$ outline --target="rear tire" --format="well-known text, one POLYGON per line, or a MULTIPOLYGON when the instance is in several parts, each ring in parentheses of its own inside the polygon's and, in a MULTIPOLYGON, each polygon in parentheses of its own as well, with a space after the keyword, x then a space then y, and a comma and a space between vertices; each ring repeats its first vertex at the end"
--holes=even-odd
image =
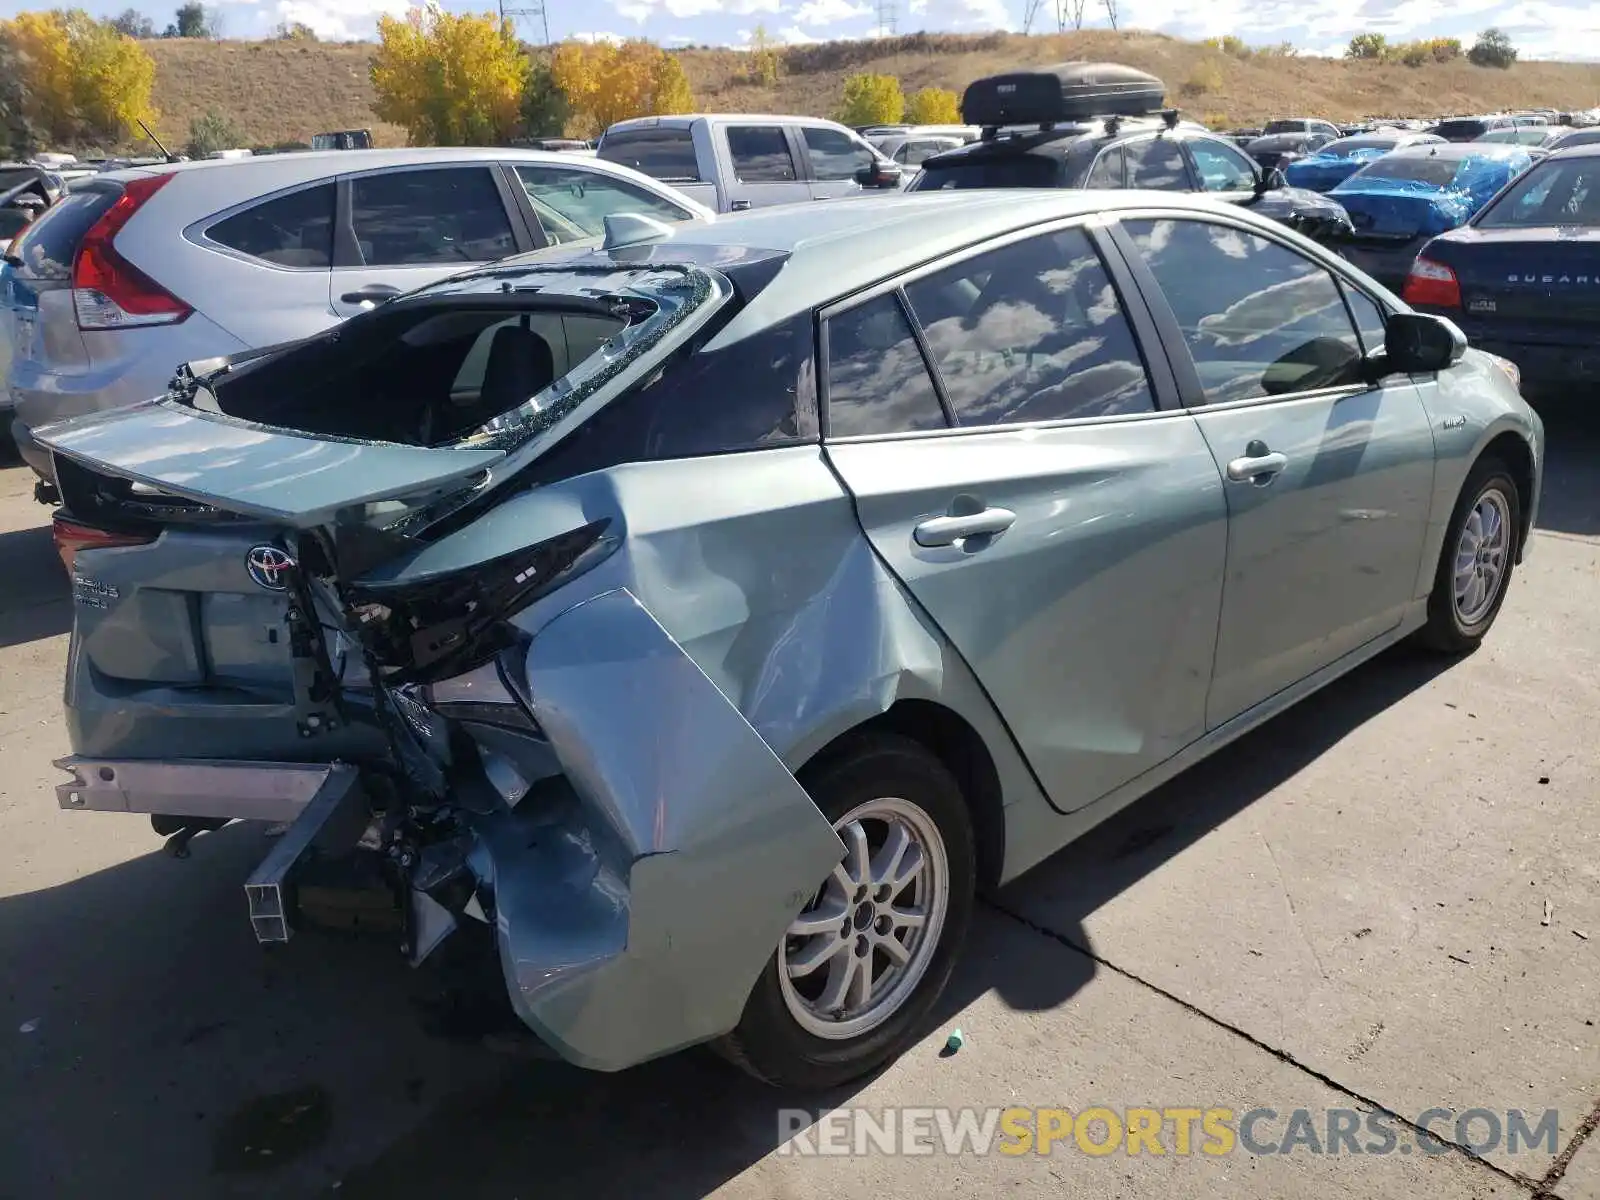
POLYGON ((971 917, 977 879, 971 816, 955 779, 939 760, 912 739, 885 735, 859 739, 806 773, 801 782, 846 843, 846 855, 786 933, 753 989, 737 1027, 712 1045, 718 1053, 758 1078, 780 1087, 808 1090, 828 1089, 873 1072, 903 1052, 919 1036, 923 1022, 946 988, 971 917))
POLYGON ((1445 536, 1433 588, 1428 601, 1428 622, 1417 634, 1420 644, 1442 653, 1461 655, 1475 650, 1491 628, 1506 597, 1520 547, 1521 527, 1520 493, 1508 469, 1498 458, 1487 456, 1479 460, 1468 475, 1445 536))

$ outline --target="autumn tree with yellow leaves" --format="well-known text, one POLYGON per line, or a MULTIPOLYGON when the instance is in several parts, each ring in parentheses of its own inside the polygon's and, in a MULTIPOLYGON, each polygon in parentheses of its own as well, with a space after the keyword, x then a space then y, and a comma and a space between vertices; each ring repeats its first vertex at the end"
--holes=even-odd
POLYGON ((917 91, 908 98, 905 105, 905 120, 912 125, 952 125, 961 123, 959 100, 953 91, 935 87, 927 87, 917 91))
POLYGON ((79 8, 25 13, 0 24, 0 37, 6 44, 20 82, 20 101, 25 118, 49 141, 56 144, 117 143, 137 134, 137 120, 154 118, 151 98, 155 77, 155 63, 138 43, 79 8))
POLYGON ((598 135, 615 122, 641 116, 685 113, 692 109, 693 99, 689 83, 678 59, 647 39, 632 39, 620 43, 567 41, 555 48, 549 69, 555 85, 565 94, 571 111, 571 127, 582 136, 598 135))
POLYGON ((905 108, 905 101, 898 78, 894 75, 859 73, 849 77, 845 82, 838 119, 845 124, 857 127, 884 124, 896 124, 902 121, 905 108))
POLYGON ((403 20, 385 16, 379 20, 379 44, 369 72, 378 99, 374 111, 380 119, 405 127, 412 145, 481 145, 507 142, 518 130, 527 65, 511 25, 492 14, 455 14, 432 8, 411 10, 403 20))

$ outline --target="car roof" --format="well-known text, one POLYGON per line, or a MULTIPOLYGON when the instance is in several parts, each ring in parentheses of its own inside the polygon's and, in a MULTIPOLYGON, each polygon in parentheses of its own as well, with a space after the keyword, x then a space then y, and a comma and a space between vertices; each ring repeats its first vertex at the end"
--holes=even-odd
POLYGON ((1528 148, 1511 143, 1493 142, 1470 142, 1464 143, 1434 142, 1417 144, 1400 147, 1391 152, 1392 156, 1404 158, 1421 158, 1464 159, 1468 157, 1508 158, 1526 154, 1528 148))
MULTIPOLYGON (((755 248, 787 255, 783 269, 712 340, 707 348, 718 349, 781 322, 848 296, 875 283, 984 240, 1066 218, 1127 209, 1187 210, 1247 221, 1282 234, 1283 227, 1233 204, 1199 195, 1164 191, 1088 191, 1077 189, 978 189, 962 191, 851 197, 819 204, 763 208, 719 217, 715 223, 687 222, 672 226, 653 243, 620 247, 611 252, 624 262, 716 261, 716 254, 692 254, 690 249, 755 248)), ((575 247, 564 255, 545 251, 504 261, 509 269, 607 251, 575 247)))
POLYGON ((699 121, 724 124, 779 123, 834 128, 849 128, 830 119, 790 114, 734 113, 721 112, 680 114, 634 118, 616 122, 607 128, 602 136, 619 131, 646 128, 683 128, 699 121))
MULTIPOLYGON (((620 164, 563 151, 487 147, 423 148, 288 152, 240 159, 161 163, 100 173, 92 179, 122 183, 168 172, 199 186, 207 212, 218 212, 227 207, 286 189, 343 174, 414 166, 459 163, 508 162, 582 169, 624 178, 653 193, 672 192, 670 186, 620 164)), ((704 206, 681 194, 676 199, 692 210, 704 212, 704 206)), ((196 194, 185 188, 183 193, 195 200, 196 194)), ((163 198, 175 189, 163 189, 163 198)))
POLYGON ((1600 141, 1581 142, 1569 147, 1557 147, 1551 150, 1543 161, 1591 158, 1600 158, 1600 141))

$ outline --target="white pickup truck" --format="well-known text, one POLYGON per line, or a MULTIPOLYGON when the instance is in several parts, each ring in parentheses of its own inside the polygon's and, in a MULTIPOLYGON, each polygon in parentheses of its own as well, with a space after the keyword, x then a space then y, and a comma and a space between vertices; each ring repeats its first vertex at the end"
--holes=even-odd
POLYGON ((812 200, 828 199, 874 190, 895 190, 903 183, 901 168, 847 127, 820 118, 714 113, 640 118, 612 124, 599 141, 597 157, 639 170, 721 213, 812 200))

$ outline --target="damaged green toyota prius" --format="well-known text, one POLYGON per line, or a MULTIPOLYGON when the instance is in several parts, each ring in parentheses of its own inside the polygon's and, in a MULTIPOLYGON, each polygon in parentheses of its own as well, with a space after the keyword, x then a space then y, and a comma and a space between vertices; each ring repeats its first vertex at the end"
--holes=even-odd
POLYGON ((510 259, 401 296, 312 339, 182 368, 164 398, 42 429, 64 500, 54 528, 76 602, 65 698, 72 748, 62 808, 145 813, 175 844, 234 819, 281 825, 240 904, 261 942, 283 942, 343 885, 385 897, 413 964, 480 938, 522 1025, 569 1062, 612 1071, 705 1041, 772 1083, 820 1088, 873 1071, 914 1041, 948 980, 978 891, 1005 882, 1186 766, 1405 636, 1460 654, 1488 633, 1527 541, 1538 495, 1543 433, 1506 362, 1470 349, 1449 321, 1419 314, 1310 240, 1236 207, 1168 193, 941 193, 771 211, 676 227, 618 214, 605 241, 510 259))

